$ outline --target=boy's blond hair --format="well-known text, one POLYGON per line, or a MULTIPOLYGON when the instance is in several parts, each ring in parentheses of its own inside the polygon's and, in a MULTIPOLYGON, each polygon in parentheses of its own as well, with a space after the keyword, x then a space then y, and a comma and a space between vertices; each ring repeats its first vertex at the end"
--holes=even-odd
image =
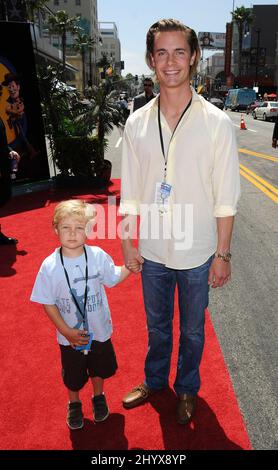
POLYGON ((89 204, 82 200, 73 199, 71 200, 63 201, 57 205, 54 211, 53 219, 52 224, 56 228, 61 220, 66 217, 74 217, 79 218, 85 220, 86 224, 90 221, 95 217, 95 212, 92 204, 89 204))

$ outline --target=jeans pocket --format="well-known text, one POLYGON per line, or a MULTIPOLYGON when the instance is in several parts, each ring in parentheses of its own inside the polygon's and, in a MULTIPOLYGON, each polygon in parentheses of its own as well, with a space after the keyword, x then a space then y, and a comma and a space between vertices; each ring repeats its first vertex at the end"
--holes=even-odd
POLYGON ((208 273, 214 256, 213 254, 205 263, 197 267, 190 269, 186 270, 186 277, 187 277, 189 281, 196 281, 200 280, 201 282, 204 278, 208 277, 208 273))

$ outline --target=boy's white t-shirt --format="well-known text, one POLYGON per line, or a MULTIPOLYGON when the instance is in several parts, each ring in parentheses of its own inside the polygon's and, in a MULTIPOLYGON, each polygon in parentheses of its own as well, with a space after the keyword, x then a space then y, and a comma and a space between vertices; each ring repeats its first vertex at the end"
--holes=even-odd
MULTIPOLYGON (((86 308, 89 332, 93 332, 93 339, 102 342, 106 341, 111 337, 112 331, 112 324, 109 306, 104 288, 104 286, 111 287, 115 285, 119 282, 121 273, 121 267, 115 265, 111 257, 99 247, 85 245, 88 259, 88 288, 86 308)), ((44 260, 41 266, 34 285, 31 296, 32 301, 48 305, 56 305, 66 324, 72 328, 84 329, 83 319, 71 296, 60 257, 59 247, 53 253, 44 260)), ((85 253, 76 258, 70 258, 63 256, 64 264, 69 277, 70 285, 81 308, 84 312, 85 281, 85 274, 86 266, 85 253)), ((64 345, 69 345, 68 340, 57 330, 57 339, 59 344, 64 345)))

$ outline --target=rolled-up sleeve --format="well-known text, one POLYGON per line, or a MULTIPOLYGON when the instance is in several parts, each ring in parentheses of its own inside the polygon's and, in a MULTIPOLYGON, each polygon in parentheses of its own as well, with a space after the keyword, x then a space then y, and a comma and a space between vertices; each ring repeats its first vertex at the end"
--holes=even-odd
POLYGON ((213 177, 214 213, 214 217, 223 217, 234 216, 237 211, 237 206, 240 195, 240 183, 239 164, 237 146, 233 125, 229 117, 224 114, 222 119, 218 123, 215 134, 215 147, 214 162, 213 177))
POLYGON ((125 131, 123 137, 122 163, 121 178, 121 198, 119 210, 119 215, 124 215, 128 214, 135 215, 139 215, 140 203, 140 174, 141 172, 139 162, 134 148, 132 135, 131 131, 131 127, 128 120, 126 124, 125 131))

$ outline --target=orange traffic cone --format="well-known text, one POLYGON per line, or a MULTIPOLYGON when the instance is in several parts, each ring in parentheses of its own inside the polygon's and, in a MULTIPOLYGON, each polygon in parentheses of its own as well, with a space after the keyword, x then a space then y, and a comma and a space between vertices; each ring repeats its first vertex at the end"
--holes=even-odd
POLYGON ((242 130, 247 130, 247 129, 243 115, 241 113, 241 117, 240 128, 242 130))

